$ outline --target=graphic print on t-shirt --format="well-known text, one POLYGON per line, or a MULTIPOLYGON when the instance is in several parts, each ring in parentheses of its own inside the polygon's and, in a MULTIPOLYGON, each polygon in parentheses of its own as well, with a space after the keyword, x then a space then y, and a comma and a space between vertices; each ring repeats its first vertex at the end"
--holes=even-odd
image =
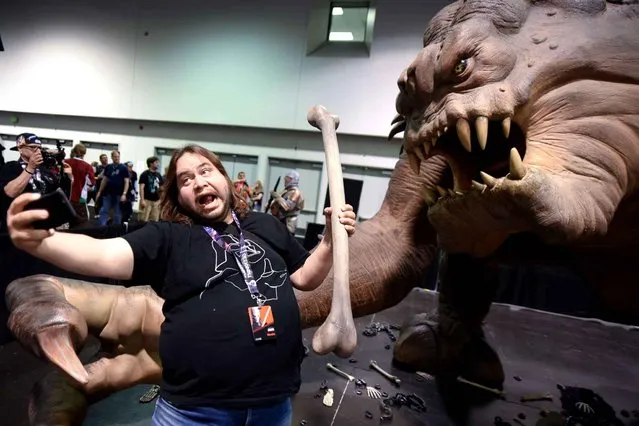
MULTIPOLYGON (((246 247, 248 260, 252 270, 258 289, 265 297, 264 302, 278 300, 278 288, 284 284, 287 278, 287 270, 274 270, 270 260, 265 257, 266 253, 264 249, 257 243, 250 239, 245 238, 246 247), (264 285, 275 290, 272 296, 264 294, 264 285)), ((233 256, 240 256, 240 248, 239 239, 233 235, 227 234, 222 236, 224 240, 228 242, 228 247, 234 253, 231 254, 219 247, 215 241, 211 242, 215 257, 215 263, 214 267, 215 275, 208 279, 204 285, 204 289, 200 294, 200 300, 210 285, 215 283, 220 277, 228 271, 234 272, 226 278, 234 277, 237 275, 241 275, 236 260, 233 256)), ((249 291, 243 279, 234 281, 225 278, 225 283, 233 285, 238 290, 242 292, 249 291)))

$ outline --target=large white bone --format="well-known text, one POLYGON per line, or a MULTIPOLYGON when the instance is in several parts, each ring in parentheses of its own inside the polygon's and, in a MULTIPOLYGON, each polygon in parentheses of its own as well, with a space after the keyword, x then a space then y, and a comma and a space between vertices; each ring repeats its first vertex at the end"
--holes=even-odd
POLYGON ((344 358, 351 356, 356 349, 357 341, 357 335, 352 314, 349 283, 349 261, 348 238, 347 232, 339 222, 339 209, 345 205, 345 200, 342 170, 336 133, 339 123, 339 118, 331 114, 322 106, 316 106, 309 110, 307 117, 308 122, 322 132, 329 181, 330 203, 333 212, 331 218, 333 257, 333 293, 331 310, 326 320, 313 336, 312 349, 319 354, 325 354, 333 352, 338 356, 344 358))

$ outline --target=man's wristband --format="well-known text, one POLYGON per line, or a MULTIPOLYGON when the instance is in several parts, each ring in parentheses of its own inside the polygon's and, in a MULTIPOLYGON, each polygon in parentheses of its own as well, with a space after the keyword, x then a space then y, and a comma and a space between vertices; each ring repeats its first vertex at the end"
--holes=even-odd
POLYGON ((29 171, 26 167, 24 170, 24 171, 31 175, 35 174, 34 173, 29 171))

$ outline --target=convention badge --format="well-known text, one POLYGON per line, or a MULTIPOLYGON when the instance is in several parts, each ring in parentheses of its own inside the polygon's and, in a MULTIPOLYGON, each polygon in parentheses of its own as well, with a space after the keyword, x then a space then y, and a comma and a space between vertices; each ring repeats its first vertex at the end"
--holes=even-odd
POLYGON ((248 311, 253 337, 256 342, 269 340, 273 340, 276 338, 274 317, 270 305, 259 306, 249 307, 248 311))

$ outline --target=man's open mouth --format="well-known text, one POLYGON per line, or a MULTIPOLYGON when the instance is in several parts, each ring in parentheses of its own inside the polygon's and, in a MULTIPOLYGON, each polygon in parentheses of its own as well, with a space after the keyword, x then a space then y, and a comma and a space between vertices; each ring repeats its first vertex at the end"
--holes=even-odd
MULTIPOLYGON (((480 117, 470 121, 462 118, 452 125, 444 125, 439 128, 420 129, 420 138, 416 144, 411 144, 407 151, 413 170, 419 169, 420 161, 436 155, 441 155, 448 161, 448 167, 435 188, 430 188, 431 192, 424 195, 431 198, 434 204, 439 198, 461 196, 473 189, 483 191, 494 186, 497 179, 507 176, 512 180, 524 179, 525 171, 522 158, 526 155, 526 138, 520 127, 509 118, 492 120, 485 117, 480 117)), ((400 120, 392 132, 408 127, 400 120)))
POLYGON ((206 206, 216 200, 217 198, 215 195, 211 194, 205 194, 197 197, 197 201, 198 205, 202 206, 206 206))

